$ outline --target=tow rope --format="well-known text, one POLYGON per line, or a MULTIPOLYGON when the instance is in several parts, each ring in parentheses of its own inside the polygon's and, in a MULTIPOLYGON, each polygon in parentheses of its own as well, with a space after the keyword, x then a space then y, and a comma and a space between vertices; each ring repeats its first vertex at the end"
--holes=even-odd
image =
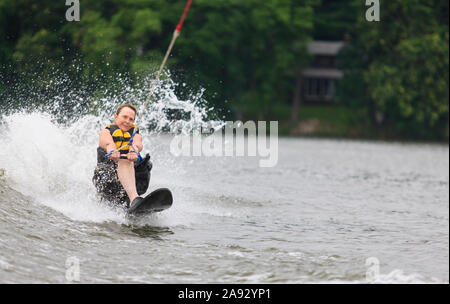
MULTIPOLYGON (((147 106, 150 101, 155 89, 157 84, 159 83, 160 75, 166 64, 168 58, 171 52, 176 40, 180 34, 181 30, 187 14, 192 3, 192 0, 188 0, 185 7, 184 11, 176 28, 173 34, 173 36, 164 58, 160 67, 157 73, 156 78, 152 85, 150 92, 147 98, 143 108, 143 114, 147 106)), ((142 114, 141 117, 143 116, 142 114)))
MULTIPOLYGON (((144 116, 145 110, 147 106, 150 101, 155 89, 157 84, 159 83, 160 75, 166 64, 168 58, 171 52, 176 40, 180 34, 182 27, 188 12, 192 3, 192 0, 188 0, 186 4, 185 8, 178 24, 175 30, 171 41, 161 65, 157 73, 156 78, 152 85, 150 92, 144 104, 143 109, 141 116, 142 117, 144 116)), ((128 146, 132 147, 132 151, 138 154, 138 162, 142 161, 141 155, 134 150, 134 148, 132 144, 134 137, 136 133, 136 128, 132 135, 128 144, 116 150, 114 150, 109 153, 105 154, 105 158, 108 159, 111 154, 121 150, 128 146)))
POLYGON ((109 153, 105 154, 105 159, 108 159, 110 155, 123 149, 129 146, 131 147, 132 151, 138 155, 138 162, 141 162, 143 159, 141 155, 137 152, 132 144, 134 139, 134 137, 137 131, 137 128, 135 128, 131 137, 128 143, 125 145, 115 150, 110 151, 109 153))

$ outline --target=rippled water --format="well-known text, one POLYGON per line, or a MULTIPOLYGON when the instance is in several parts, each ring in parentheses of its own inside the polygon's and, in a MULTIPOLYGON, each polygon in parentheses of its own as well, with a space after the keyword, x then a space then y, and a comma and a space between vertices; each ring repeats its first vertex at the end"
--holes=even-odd
POLYGON ((169 187, 174 194, 174 205, 170 210, 135 221, 128 220, 122 212, 100 204, 90 181, 96 161, 97 128, 73 135, 80 131, 54 125, 47 116, 24 114, 13 117, 14 124, 0 133, 7 138, 8 148, 0 151, 0 167, 5 171, 0 180, 0 283, 65 283, 72 258, 79 262, 79 278, 82 283, 295 283, 335 282, 354 283, 379 282, 388 283, 449 282, 449 145, 413 144, 313 139, 280 138, 278 164, 272 168, 259 168, 257 157, 175 157, 169 152, 170 136, 144 135, 144 148, 151 153, 154 166, 150 188, 169 187), (79 135, 94 134, 90 140, 78 141, 79 135), (375 277, 368 281, 367 271, 375 271, 375 277), (366 261, 379 262, 379 267, 375 267, 366 261))

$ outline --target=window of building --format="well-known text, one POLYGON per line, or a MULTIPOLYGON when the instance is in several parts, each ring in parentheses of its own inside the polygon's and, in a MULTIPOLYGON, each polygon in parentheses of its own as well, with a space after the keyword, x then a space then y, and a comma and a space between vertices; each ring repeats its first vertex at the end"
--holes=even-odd
POLYGON ((312 64, 312 67, 319 68, 335 68, 335 57, 333 56, 317 55, 317 57, 316 55, 312 64))
POLYGON ((336 80, 332 79, 322 78, 306 78, 305 81, 304 93, 306 97, 310 97, 316 100, 323 100, 321 99, 331 100, 334 96, 334 92, 335 84, 336 80))

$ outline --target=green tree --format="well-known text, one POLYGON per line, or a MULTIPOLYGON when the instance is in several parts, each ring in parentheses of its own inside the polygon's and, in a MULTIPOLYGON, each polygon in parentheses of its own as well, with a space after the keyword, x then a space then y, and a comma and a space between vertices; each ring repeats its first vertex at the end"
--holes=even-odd
POLYGON ((340 57, 341 64, 348 69, 339 89, 339 99, 355 106, 367 108, 373 122, 379 124, 382 128, 392 130, 392 135, 416 138, 442 139, 448 136, 448 111, 449 53, 448 14, 443 14, 441 9, 446 6, 448 12, 448 2, 433 0, 421 1, 417 0, 403 1, 398 0, 381 3, 381 22, 367 22, 364 18, 365 7, 361 6, 361 14, 352 34, 353 38, 352 44, 343 51, 340 57), (352 84, 357 89, 352 91, 352 84))
POLYGON ((198 0, 187 24, 186 29, 175 51, 180 64, 190 79, 197 79, 211 91, 217 94, 216 100, 225 100, 230 109, 241 119, 271 119, 277 104, 286 105, 293 92, 295 73, 306 62, 301 59, 306 57, 305 41, 311 37, 313 10, 311 6, 312 1, 294 0, 250 1, 230 1, 220 0, 216 1, 198 0))
MULTIPOLYGON (((191 10, 181 36, 168 63, 174 78, 184 80, 191 88, 202 87, 207 88, 207 99, 213 100, 218 108, 230 109, 248 119, 277 118, 277 109, 289 107, 288 102, 293 90, 295 79, 301 67, 306 61, 305 41, 310 39, 313 26, 313 5, 319 4, 317 0, 280 0, 260 1, 196 0, 191 10)), ((68 71, 74 82, 89 83, 114 81, 114 76, 120 73, 145 75, 157 68, 172 36, 173 31, 186 2, 185 0, 86 0, 81 3, 81 22, 66 22, 65 17, 66 6, 64 2, 45 0, 30 3, 24 0, 0 0, 0 23, 8 26, 2 29, 7 39, 0 41, 0 52, 4 54, 2 63, 12 65, 15 73, 24 75, 28 73, 31 79, 39 79, 44 87, 48 77, 36 77, 40 72, 49 75, 58 70, 68 71)))
POLYGON ((320 5, 315 6, 314 27, 313 35, 315 40, 330 40, 335 41, 344 39, 345 35, 351 32, 356 22, 358 14, 360 11, 360 5, 353 1, 322 0, 320 5))

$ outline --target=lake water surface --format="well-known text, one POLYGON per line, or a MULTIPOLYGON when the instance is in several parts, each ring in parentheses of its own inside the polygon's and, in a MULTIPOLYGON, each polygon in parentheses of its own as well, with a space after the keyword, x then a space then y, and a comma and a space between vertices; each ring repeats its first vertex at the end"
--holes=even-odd
POLYGON ((0 167, 4 172, 0 178, 0 283, 64 283, 72 278, 67 272, 74 265, 79 265, 79 281, 83 283, 242 283, 423 283, 449 282, 449 145, 392 143, 319 139, 279 138, 278 164, 272 168, 260 168, 257 157, 175 157, 169 150, 171 136, 144 135, 145 149, 152 155, 153 167, 150 191, 160 187, 170 187, 174 196, 174 206, 169 210, 137 220, 129 220, 122 211, 100 204, 91 181, 96 160, 97 130, 83 132, 54 125, 48 117, 37 115, 16 115, 11 121, 9 129, 3 128, 7 149, 0 150, 0 167), (86 134, 92 134, 92 139, 80 140, 86 134))

